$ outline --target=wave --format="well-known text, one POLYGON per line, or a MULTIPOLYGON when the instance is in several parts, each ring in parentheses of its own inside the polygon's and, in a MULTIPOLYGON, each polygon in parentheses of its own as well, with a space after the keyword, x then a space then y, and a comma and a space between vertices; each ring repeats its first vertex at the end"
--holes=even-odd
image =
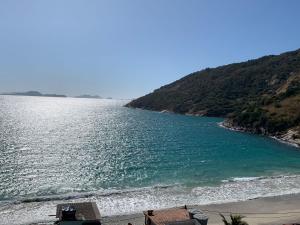
POLYGON ((278 175, 276 176, 267 176, 251 177, 234 177, 229 179, 223 180, 222 179, 222 183, 233 182, 246 182, 258 180, 262 180, 275 179, 283 179, 283 178, 287 179, 291 178, 295 178, 299 177, 300 179, 300 175, 278 175))
POLYGON ((38 221, 47 221, 52 220, 46 215, 55 214, 55 205, 64 202, 71 202, 94 201, 96 202, 103 216, 121 215, 134 213, 149 209, 167 208, 172 207, 186 205, 200 205, 216 203, 232 202, 270 196, 276 196, 288 194, 300 193, 300 175, 288 175, 286 176, 244 177, 234 177, 227 180, 216 186, 208 186, 188 187, 180 184, 168 185, 159 185, 148 187, 119 190, 104 190, 86 193, 73 193, 57 196, 49 196, 34 198, 20 199, 10 203, 0 204, 0 218, 7 224, 14 224, 17 220, 19 224, 21 219, 23 224, 38 221))
POLYGON ((234 177, 236 178, 226 179, 227 180, 222 180, 223 183, 232 182, 244 182, 256 180, 262 179, 265 177, 234 177))
MULTIPOLYGON (((25 198, 27 197, 16 199, 11 201, 7 200, 0 201, 0 203, 6 204, 10 203, 12 204, 33 203, 55 201, 66 201, 71 200, 71 201, 90 198, 100 199, 103 198, 120 198, 124 197, 151 193, 155 193, 157 194, 166 192, 180 193, 189 192, 194 194, 200 191, 204 193, 211 190, 219 191, 224 188, 228 188, 228 190, 238 190, 236 189, 252 186, 257 188, 252 190, 257 190, 258 187, 263 188, 267 190, 271 185, 273 189, 277 191, 274 195, 285 194, 289 192, 279 192, 284 189, 279 185, 284 183, 286 186, 285 190, 292 186, 295 187, 299 184, 299 194, 300 192, 300 175, 279 175, 277 176, 271 176, 249 177, 234 177, 221 181, 221 185, 217 186, 201 186, 189 188, 181 184, 164 185, 160 184, 152 186, 146 187, 136 188, 114 189, 110 189, 102 190, 91 192, 73 192, 65 194, 34 197, 25 198), (274 188, 273 184, 277 184, 278 186, 274 188)), ((213 194, 217 201, 218 196, 213 194)), ((265 194, 260 197, 266 196, 265 194)), ((248 198, 243 198, 244 200, 248 198)))
POLYGON ((65 194, 56 195, 42 196, 30 198, 31 197, 27 198, 26 197, 17 199, 12 201, 6 200, 0 201, 0 203, 6 203, 6 204, 10 202, 13 204, 29 203, 36 202, 46 202, 51 201, 68 200, 72 200, 90 198, 94 197, 98 198, 105 197, 120 196, 131 193, 142 192, 162 189, 160 190, 171 188, 176 186, 180 184, 168 185, 164 185, 160 184, 152 186, 148 187, 136 188, 131 188, 119 190, 115 189, 110 189, 92 192, 73 192, 65 194))

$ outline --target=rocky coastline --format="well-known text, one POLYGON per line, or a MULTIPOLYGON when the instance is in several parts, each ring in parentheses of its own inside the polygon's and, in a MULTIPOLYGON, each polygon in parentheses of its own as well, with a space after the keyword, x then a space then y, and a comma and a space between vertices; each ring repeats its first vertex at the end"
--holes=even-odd
MULTIPOLYGON (((275 134, 268 133, 263 127, 256 129, 239 126, 235 124, 229 119, 224 118, 226 119, 222 122, 218 123, 219 126, 223 128, 228 129, 233 131, 244 132, 260 135, 267 136, 280 142, 286 144, 299 148, 300 148, 300 137, 298 131, 297 131, 292 128, 284 132, 275 134)), ((173 111, 165 109, 160 111, 147 109, 141 109, 143 110, 158 111, 156 112, 164 113, 179 114, 189 116, 201 117, 206 115, 200 112, 194 113, 184 113, 186 114, 177 113, 173 111)), ((125 105, 125 107, 134 108, 127 105, 125 105)))
POLYGON ((219 126, 233 131, 245 132, 267 136, 280 142, 291 145, 295 147, 300 148, 300 138, 296 137, 298 136, 298 132, 292 129, 290 129, 283 133, 277 134, 271 134, 265 131, 265 129, 261 127, 262 128, 257 129, 247 128, 235 125, 230 121, 230 120, 226 119, 224 121, 219 123, 219 126))

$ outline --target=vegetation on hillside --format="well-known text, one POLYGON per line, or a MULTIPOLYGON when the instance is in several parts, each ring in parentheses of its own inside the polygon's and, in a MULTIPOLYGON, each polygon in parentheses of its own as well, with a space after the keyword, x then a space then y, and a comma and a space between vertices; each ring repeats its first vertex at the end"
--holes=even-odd
POLYGON ((236 127, 242 127, 250 131, 267 134, 277 134, 285 131, 290 128, 300 131, 299 127, 300 123, 300 50, 297 50, 279 55, 272 55, 249 61, 240 63, 236 63, 215 68, 208 68, 198 72, 193 73, 181 79, 162 87, 147 95, 137 99, 127 104, 128 107, 139 108, 160 111, 165 110, 176 113, 223 117, 228 118, 227 122, 236 127))

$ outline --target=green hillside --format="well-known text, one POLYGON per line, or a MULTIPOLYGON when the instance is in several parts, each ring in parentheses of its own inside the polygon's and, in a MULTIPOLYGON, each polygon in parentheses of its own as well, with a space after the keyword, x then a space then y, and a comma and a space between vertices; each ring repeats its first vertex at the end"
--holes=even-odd
POLYGON ((249 61, 240 63, 236 63, 215 68, 208 68, 204 70, 190 74, 172 83, 162 87, 147 95, 132 101, 125 106, 129 107, 160 111, 164 110, 176 113, 208 116, 227 117, 227 125, 242 128, 254 132, 268 134, 283 134, 289 129, 293 129, 294 138, 298 138, 295 132, 300 124, 300 50, 297 50, 279 55, 272 55, 249 61))

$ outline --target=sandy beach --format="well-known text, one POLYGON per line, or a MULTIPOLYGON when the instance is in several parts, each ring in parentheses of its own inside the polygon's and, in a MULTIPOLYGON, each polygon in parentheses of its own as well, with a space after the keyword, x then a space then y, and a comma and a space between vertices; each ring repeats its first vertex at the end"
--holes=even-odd
MULTIPOLYGON (((225 215, 229 215, 231 211, 231 213, 236 214, 240 214, 245 216, 244 220, 248 222, 251 225, 263 225, 261 224, 270 225, 277 225, 289 223, 293 223, 300 222, 300 194, 290 194, 292 195, 287 195, 272 197, 259 198, 245 201, 230 203, 217 204, 192 206, 188 206, 188 208, 198 208, 204 211, 208 214, 209 218, 208 225, 221 225, 223 224, 219 215, 219 212, 221 212, 225 215)), ((104 216, 102 220, 103 224, 112 225, 126 225, 131 222, 134 225, 144 225, 144 217, 142 213, 138 213, 136 214, 127 215, 121 216, 105 217, 104 216)))

